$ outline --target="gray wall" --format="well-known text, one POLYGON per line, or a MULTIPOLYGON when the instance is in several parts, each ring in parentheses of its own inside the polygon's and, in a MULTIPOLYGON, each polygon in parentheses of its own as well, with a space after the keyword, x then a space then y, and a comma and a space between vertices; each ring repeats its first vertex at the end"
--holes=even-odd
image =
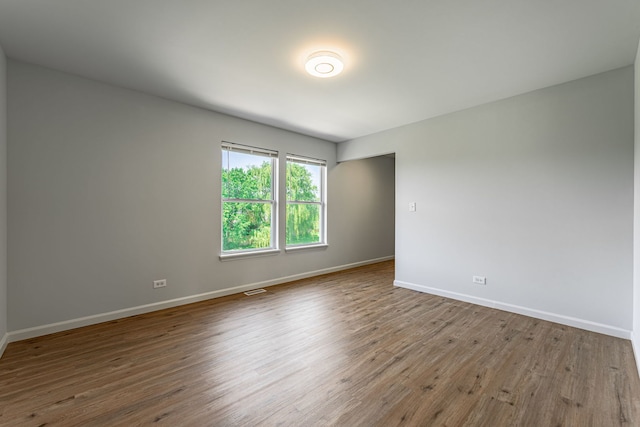
POLYGON ((636 360, 636 364, 640 372, 640 44, 639 44, 634 67, 635 75, 635 147, 634 206, 634 273, 633 296, 633 337, 632 341, 636 360))
POLYGON ((7 178, 6 153, 7 149, 7 94, 6 87, 7 65, 5 56, 1 46, 0 48, 0 355, 2 351, 2 343, 7 331, 7 269, 6 265, 7 259, 6 253, 7 245, 6 231, 7 219, 7 204, 6 206, 7 178))
POLYGON ((339 144, 338 161, 365 157, 391 151, 396 151, 396 281, 427 290, 431 289, 504 307, 552 315, 569 323, 577 319, 584 325, 605 326, 606 331, 628 336, 632 328, 633 168, 633 66, 608 72, 339 144), (487 276, 487 286, 473 285, 472 275, 487 276), (408 212, 409 202, 417 202, 417 212, 408 212))
POLYGON ((332 202, 337 208, 335 215, 339 216, 340 220, 334 223, 334 233, 343 236, 351 236, 342 240, 341 244, 348 253, 355 252, 364 253, 364 259, 375 258, 379 253, 380 248, 386 248, 386 253, 394 254, 395 218, 395 159, 387 157, 375 157, 366 159, 340 163, 334 170, 334 179, 343 190, 335 193, 332 202))
MULTIPOLYGON (((372 192, 370 178, 377 184, 393 178, 393 160, 337 164, 335 144, 114 87, 62 73, 10 60, 8 69, 9 249, 8 265, 9 331, 14 331, 107 312, 376 259, 393 255, 393 206, 393 186, 380 185, 372 192), (220 243, 220 142, 224 140, 280 150, 281 162, 287 152, 328 160, 328 248, 223 262, 218 259, 220 243), (152 290, 152 279, 168 279, 168 288, 152 290)), ((281 195, 284 184, 284 168, 281 168, 281 195)))

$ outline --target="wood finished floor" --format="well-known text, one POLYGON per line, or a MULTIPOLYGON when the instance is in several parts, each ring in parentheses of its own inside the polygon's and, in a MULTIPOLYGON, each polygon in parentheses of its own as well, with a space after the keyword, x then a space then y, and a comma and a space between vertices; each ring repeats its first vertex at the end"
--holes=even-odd
POLYGON ((640 384, 628 341, 491 309, 394 287, 392 261, 269 288, 267 293, 251 296, 233 296, 151 313, 10 344, 0 362, 0 426, 123 426, 160 424, 172 426, 421 426, 595 426, 640 425, 640 384))

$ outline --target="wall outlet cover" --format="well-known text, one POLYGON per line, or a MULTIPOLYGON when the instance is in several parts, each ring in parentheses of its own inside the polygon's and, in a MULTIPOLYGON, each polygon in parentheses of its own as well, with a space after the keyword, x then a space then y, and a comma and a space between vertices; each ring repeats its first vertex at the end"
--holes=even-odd
POLYGON ((164 287, 168 286, 167 285, 167 281, 166 279, 163 279, 159 280, 154 280, 153 283, 153 287, 154 289, 164 287))
POLYGON ((473 276, 473 280, 472 278, 473 283, 479 284, 486 285, 486 277, 480 276, 473 276))

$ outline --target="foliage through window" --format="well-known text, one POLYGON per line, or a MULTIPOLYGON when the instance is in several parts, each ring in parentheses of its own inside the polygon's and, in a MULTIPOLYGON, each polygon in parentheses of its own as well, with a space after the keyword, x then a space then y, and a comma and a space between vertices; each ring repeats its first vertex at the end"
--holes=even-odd
POLYGON ((242 146, 225 142, 222 146, 222 207, 223 211, 222 228, 222 252, 234 251, 276 248, 275 223, 277 217, 276 210, 276 198, 274 188, 274 175, 277 169, 277 152, 242 146))
POLYGON ((286 193, 287 197, 286 210, 286 246, 321 244, 325 242, 325 195, 324 189, 326 164, 324 161, 289 155, 288 154, 286 170, 286 193))

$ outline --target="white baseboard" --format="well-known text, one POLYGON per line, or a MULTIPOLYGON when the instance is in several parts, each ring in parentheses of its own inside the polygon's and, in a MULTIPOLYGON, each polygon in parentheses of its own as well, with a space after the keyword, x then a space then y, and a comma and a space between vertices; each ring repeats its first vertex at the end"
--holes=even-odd
POLYGON ((640 375, 640 342, 638 342, 638 336, 636 331, 634 331, 631 335, 631 342, 632 346, 637 369, 638 371, 639 377, 640 375))
POLYGON ((394 280, 394 286, 395 286, 440 296, 484 306, 548 321, 620 338, 631 339, 631 331, 616 327, 576 318, 529 308, 459 293, 447 291, 440 289, 394 280))
POLYGON ((13 342, 99 323, 178 306, 239 293, 254 289, 277 285, 301 279, 344 270, 394 259, 394 255, 333 267, 287 276, 260 282, 243 285, 169 300, 88 316, 9 332, 5 337, 3 342, 13 342))
POLYGON ((0 356, 1 358, 9 342, 9 337, 8 333, 5 333, 3 337, 0 340, 0 356))

